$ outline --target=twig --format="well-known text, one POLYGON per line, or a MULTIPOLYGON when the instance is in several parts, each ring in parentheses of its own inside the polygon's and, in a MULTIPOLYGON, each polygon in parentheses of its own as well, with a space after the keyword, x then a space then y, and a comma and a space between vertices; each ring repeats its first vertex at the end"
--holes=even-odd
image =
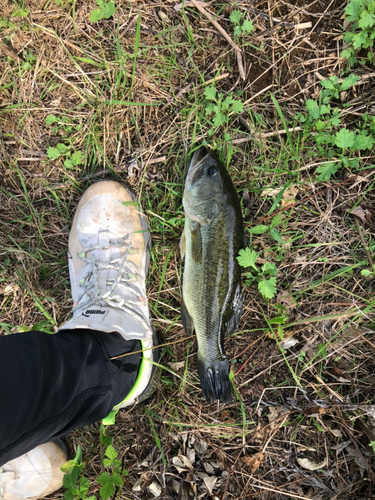
POLYGON ((303 22, 305 23, 301 23, 294 25, 294 29, 307 29, 312 27, 312 23, 310 22, 303 22))
POLYGON ((360 219, 355 215, 354 214, 354 219, 356 226, 360 239, 365 251, 369 264, 371 267, 371 271, 374 271, 374 265, 371 254, 369 251, 368 246, 365 240, 362 229, 360 223, 360 219))
POLYGON ((287 27, 294 28, 293 24, 289 22, 283 21, 280 19, 275 17, 271 17, 271 16, 259 10, 254 8, 248 7, 248 10, 251 12, 255 15, 268 20, 269 21, 273 21, 275 25, 280 25, 284 27, 287 27))
POLYGON ((15 54, 13 50, 10 49, 5 45, 1 43, 0 44, 0 51, 2 51, 9 57, 18 62, 22 60, 15 54))
POLYGON ((360 337, 370 345, 371 345, 372 348, 375 349, 375 345, 371 342, 365 337, 357 330, 350 325, 349 326, 349 327, 354 334, 360 337))
POLYGON ((195 0, 191 0, 191 3, 208 19, 209 19, 216 28, 224 37, 233 48, 236 51, 237 61, 239 72, 242 79, 245 80, 245 73, 242 61, 241 51, 239 47, 237 46, 226 32, 214 18, 212 14, 203 7, 207 5, 203 2, 199 2, 195 0))
POLYGON ((253 352, 249 357, 240 367, 236 372, 235 375, 236 377, 240 372, 247 364, 250 361, 260 348, 262 346, 258 346, 256 350, 254 351, 253 352))
POLYGON ((157 346, 150 348, 143 349, 136 351, 132 351, 132 352, 120 355, 110 358, 110 360, 112 360, 120 358, 137 353, 142 353, 149 350, 158 349, 161 347, 167 346, 175 344, 191 339, 195 337, 195 335, 191 335, 193 336, 185 337, 176 341, 170 342, 164 344, 160 344, 157 346))
POLYGON ((227 78, 230 74, 228 71, 227 73, 221 74, 223 75, 218 75, 218 76, 211 79, 205 82, 204 85, 206 86, 214 82, 227 78))
POLYGON ((133 26, 138 17, 138 14, 134 16, 130 22, 125 26, 124 30, 120 33, 120 37, 123 37, 126 32, 133 26))
POLYGON ((233 144, 238 144, 242 143, 247 142, 253 139, 265 138, 278 135, 300 131, 302 130, 302 127, 293 127, 295 128, 290 128, 286 130, 282 130, 274 131, 266 133, 256 133, 250 136, 245 138, 237 139, 233 140, 233 144))

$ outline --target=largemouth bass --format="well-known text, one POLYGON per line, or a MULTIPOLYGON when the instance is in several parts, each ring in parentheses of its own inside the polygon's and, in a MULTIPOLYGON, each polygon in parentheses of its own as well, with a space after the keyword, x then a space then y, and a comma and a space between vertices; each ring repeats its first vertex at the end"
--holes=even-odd
POLYGON ((240 249, 243 248, 244 234, 242 215, 239 200, 230 177, 224 166, 216 155, 204 146, 194 153, 187 175, 183 197, 183 203, 185 214, 185 227, 181 239, 181 254, 185 261, 183 280, 182 321, 186 333, 191 336, 195 329, 198 345, 198 371, 204 397, 209 404, 218 399, 222 402, 230 402, 232 397, 231 384, 229 377, 229 363, 223 348, 224 336, 233 332, 237 328, 242 310, 241 269, 236 258, 240 249))

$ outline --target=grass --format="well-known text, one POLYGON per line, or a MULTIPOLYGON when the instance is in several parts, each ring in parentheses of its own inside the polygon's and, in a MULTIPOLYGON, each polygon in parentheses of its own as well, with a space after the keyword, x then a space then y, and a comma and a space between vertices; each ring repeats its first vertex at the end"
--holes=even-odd
MULTIPOLYGON (((189 498, 190 493, 209 499, 208 489, 199 473, 218 477, 212 494, 218 498, 340 498, 369 498, 372 469, 362 470, 354 453, 359 451, 368 462, 371 458, 370 439, 358 422, 372 428, 369 405, 373 404, 373 376, 374 283, 361 274, 375 250, 374 150, 341 145, 341 130, 370 136, 374 102, 370 65, 349 65, 340 56, 344 1, 287 4, 270 0, 234 6, 255 28, 236 39, 245 62, 246 80, 239 78, 237 58, 229 45, 208 20, 190 4, 177 11, 174 3, 120 3, 113 17, 93 24, 88 20, 97 3, 47 3, 38 8, 26 0, 22 6, 31 14, 11 17, 14 4, 0 5, 0 20, 6 20, 0 57, 3 70, 0 76, 0 198, 3 209, 0 243, 0 326, 4 336, 35 325, 51 330, 69 318, 72 306, 66 253, 69 229, 79 197, 94 179, 108 176, 127 183, 139 197, 150 224, 153 240, 148 285, 149 305, 163 348, 159 389, 147 404, 119 412, 113 431, 114 444, 128 473, 121 495, 131 498, 149 498, 148 485, 159 480, 166 498, 189 498), (254 281, 244 287, 244 309, 239 330, 224 342, 234 375, 235 392, 232 405, 207 405, 202 399, 196 367, 196 342, 184 335, 180 317, 182 267, 178 245, 183 225, 182 196, 188 161, 197 144, 206 143, 216 149, 228 168, 242 203, 246 229, 271 225, 274 216, 281 217, 277 230, 284 243, 274 240, 268 232, 251 235, 251 248, 259 254, 257 266, 270 262, 278 267, 275 296, 264 301, 254 281), (207 88, 243 104, 243 111, 217 104, 219 112, 208 113, 207 88), (188 468, 179 474, 185 480, 176 490, 174 456, 194 457, 194 481, 188 468), (306 470, 298 464, 295 457, 320 462, 329 457, 323 473, 306 470), (338 97, 328 95, 320 82, 336 75, 341 80, 338 97), (252 471, 246 460, 262 450, 265 455, 258 470, 252 471), (296 29, 276 23, 276 18, 290 24, 312 22, 311 28, 296 29), (284 352, 280 333, 299 342, 284 352), (342 89, 348 73, 361 77, 354 85, 342 89), (47 155, 60 144, 65 144, 69 153, 47 155), (63 164, 75 154, 82 154, 83 163, 63 164), (330 98, 330 113, 322 113, 323 97, 330 98), (365 217, 356 224, 355 207, 362 208, 365 217), (337 445, 347 441, 351 442, 338 453, 337 445), (335 119, 334 109, 340 112, 340 124, 335 119), (172 370, 167 363, 183 363, 172 370), (140 491, 131 490, 140 479, 140 491)), ((73 450, 81 443, 84 459, 91 456, 86 472, 94 484, 102 460, 92 448, 98 434, 98 426, 90 426, 68 437, 73 450)), ((215 3, 210 6, 220 24, 234 40, 231 3, 215 3)))

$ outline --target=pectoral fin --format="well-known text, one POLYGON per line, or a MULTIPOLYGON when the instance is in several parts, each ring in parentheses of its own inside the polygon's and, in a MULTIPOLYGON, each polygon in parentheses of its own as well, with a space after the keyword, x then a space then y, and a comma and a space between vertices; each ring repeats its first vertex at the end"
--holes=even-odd
POLYGON ((201 230, 201 226, 198 222, 194 222, 191 226, 191 247, 192 257, 195 263, 197 264, 201 262, 202 258, 202 245, 201 230))
POLYGON ((182 260, 184 259, 186 251, 186 238, 185 231, 184 229, 181 235, 180 242, 180 252, 182 260))
POLYGON ((195 330, 193 321, 187 310, 186 306, 183 300, 182 299, 181 310, 181 317, 184 329, 186 334, 189 336, 193 335, 195 330))

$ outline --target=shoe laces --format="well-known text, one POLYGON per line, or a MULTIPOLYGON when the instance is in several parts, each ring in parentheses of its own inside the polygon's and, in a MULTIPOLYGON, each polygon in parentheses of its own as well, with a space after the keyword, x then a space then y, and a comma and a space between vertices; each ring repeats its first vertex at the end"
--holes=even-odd
POLYGON ((135 318, 144 328, 147 333, 151 331, 150 327, 142 314, 139 310, 139 305, 146 306, 146 300, 137 279, 138 274, 136 265, 128 260, 129 255, 137 251, 131 247, 131 241, 127 246, 123 256, 103 262, 95 257, 95 251, 107 250, 110 248, 124 248, 124 244, 113 244, 105 246, 97 245, 86 247, 78 255, 87 265, 87 269, 80 281, 80 286, 83 290, 73 307, 73 313, 82 310, 87 309, 95 305, 101 307, 110 307, 119 309, 135 318), (105 287, 100 286, 99 280, 103 274, 108 272, 108 270, 114 270, 117 274, 116 278, 110 278, 106 277, 105 287), (124 290, 125 294, 115 293, 120 289, 124 290), (90 258, 85 256, 91 252, 90 258), (82 300, 85 296, 87 300, 82 300))

